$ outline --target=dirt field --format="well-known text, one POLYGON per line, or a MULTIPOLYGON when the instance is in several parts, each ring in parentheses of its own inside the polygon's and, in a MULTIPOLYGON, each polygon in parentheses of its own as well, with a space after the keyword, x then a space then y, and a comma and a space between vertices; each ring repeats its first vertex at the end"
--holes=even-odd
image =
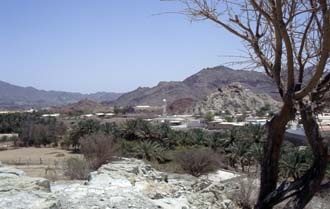
POLYGON ((0 151, 0 161, 5 164, 11 165, 26 172, 28 175, 33 176, 39 177, 56 178, 60 179, 64 178, 63 175, 63 162, 67 159, 71 157, 82 157, 77 154, 73 154, 68 151, 56 148, 38 148, 30 147, 28 148, 22 148, 4 151, 0 151))

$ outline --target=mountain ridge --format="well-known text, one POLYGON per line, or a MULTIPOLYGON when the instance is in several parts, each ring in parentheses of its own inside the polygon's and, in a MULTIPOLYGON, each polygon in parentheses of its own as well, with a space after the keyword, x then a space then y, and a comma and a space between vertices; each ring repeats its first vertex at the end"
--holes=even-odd
POLYGON ((278 99, 280 95, 276 92, 276 88, 272 80, 263 73, 255 71, 236 70, 223 66, 217 66, 210 68, 205 68, 181 81, 162 81, 153 87, 140 87, 132 91, 125 93, 98 92, 93 94, 87 94, 58 91, 53 91, 40 90, 33 87, 20 87, 0 80, 0 108, 4 109, 17 108, 41 108, 55 106, 61 106, 77 102, 84 99, 87 99, 108 105, 127 106, 147 105, 154 106, 160 106, 164 105, 163 99, 166 99, 168 105, 179 100, 178 105, 182 102, 186 104, 200 101, 218 89, 228 85, 234 82, 240 83, 245 88, 251 89, 254 93, 264 93, 278 99), (186 99, 185 101, 180 101, 180 99, 186 99))
POLYGON ((115 102, 116 105, 123 106, 148 105, 155 106, 163 105, 163 99, 166 99, 168 104, 171 104, 176 101, 184 98, 196 101, 204 98, 215 91, 219 88, 226 86, 234 82, 241 83, 246 88, 250 89, 256 93, 265 93, 279 100, 279 96, 276 91, 276 87, 272 80, 263 73, 255 71, 234 70, 224 66, 217 66, 212 68, 205 68, 181 81, 159 82, 155 87, 140 87, 130 92, 121 95, 115 102))
POLYGON ((40 108, 54 106, 59 106, 77 102, 84 99, 90 99, 98 102, 116 100, 122 93, 102 92, 98 92, 91 94, 86 94, 71 92, 60 91, 48 90, 42 90, 32 87, 23 87, 16 85, 14 85, 4 81, 0 81, 0 108, 10 109, 23 108, 40 108))

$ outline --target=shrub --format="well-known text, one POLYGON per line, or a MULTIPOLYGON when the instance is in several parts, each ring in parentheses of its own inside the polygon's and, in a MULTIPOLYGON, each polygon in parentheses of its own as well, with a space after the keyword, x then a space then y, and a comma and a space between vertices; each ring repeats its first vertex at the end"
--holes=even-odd
POLYGON ((92 169, 97 169, 102 165, 106 163, 111 160, 117 151, 118 147, 114 139, 111 135, 106 135, 101 133, 97 133, 95 134, 87 135, 81 138, 80 141, 80 150, 81 152, 89 163, 92 169))
POLYGON ((90 119, 86 120, 84 120, 80 121, 77 125, 73 127, 69 135, 69 140, 71 145, 72 145, 77 151, 80 144, 79 142, 80 138, 85 136, 97 133, 101 128, 100 122, 96 120, 90 119))
POLYGON ((286 179, 287 178, 292 178, 296 180, 297 179, 301 177, 309 168, 312 163, 313 157, 311 152, 308 148, 304 149, 299 147, 294 147, 292 144, 288 143, 283 145, 283 147, 281 151, 282 152, 281 157, 279 163, 280 172, 280 176, 286 179))
POLYGON ((197 129, 192 129, 188 131, 189 137, 192 141, 191 140, 192 144, 190 145, 207 145, 210 137, 210 134, 202 129, 196 128, 197 129))
POLYGON ((214 119, 214 114, 211 112, 206 112, 208 113, 204 114, 204 119, 207 123, 213 121, 214 119))
POLYGON ((62 122, 58 122, 55 118, 49 118, 45 119, 40 119, 40 121, 26 121, 20 126, 21 130, 20 129, 19 135, 20 139, 24 146, 30 146, 34 145, 38 146, 42 145, 57 144, 59 138, 65 134, 66 130, 66 126, 62 122))
POLYGON ((8 136, 5 135, 5 136, 0 137, 0 142, 7 142, 8 140, 8 136))
POLYGON ((73 180, 74 179, 83 180, 87 179, 90 171, 88 162, 85 159, 77 158, 72 157, 72 158, 67 159, 65 163, 65 173, 64 171, 65 176, 66 176, 73 180))
POLYGON ((162 148, 157 142, 149 141, 142 141, 139 145, 137 151, 138 149, 138 156, 142 158, 149 161, 153 160, 157 160, 159 162, 163 162, 164 160, 163 154, 164 150, 162 148))
POLYGON ((255 178, 249 177, 245 178, 240 178, 239 181, 240 188, 239 191, 235 192, 232 196, 233 199, 240 208, 245 209, 252 209, 254 204, 255 204, 257 198, 256 194, 258 194, 255 180, 255 178))
POLYGON ((129 141, 124 139, 120 139, 119 141, 120 147, 120 153, 122 156, 129 157, 136 157, 138 151, 137 148, 139 144, 137 143, 139 142, 133 141, 129 141))
POLYGON ((203 148, 205 149, 195 149, 183 151, 178 153, 176 157, 177 162, 178 162, 184 171, 194 176, 198 177, 204 174, 214 171, 220 166, 219 155, 215 153, 210 149, 203 148))

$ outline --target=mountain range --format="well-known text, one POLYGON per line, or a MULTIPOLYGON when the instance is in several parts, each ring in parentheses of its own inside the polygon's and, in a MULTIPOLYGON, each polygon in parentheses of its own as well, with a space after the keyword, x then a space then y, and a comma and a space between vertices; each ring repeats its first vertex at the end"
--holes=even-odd
POLYGON ((234 82, 239 83, 245 88, 249 89, 255 93, 264 93, 269 95, 275 99, 279 99, 274 83, 263 73, 255 71, 234 70, 224 66, 218 66, 216 67, 203 69, 197 73, 181 81, 160 82, 157 86, 151 87, 140 87, 133 91, 124 94, 107 92, 100 92, 92 94, 86 94, 57 91, 49 91, 41 90, 31 87, 21 87, 0 81, 0 108, 4 109, 23 108, 38 108, 54 106, 61 106, 77 102, 81 100, 86 99, 109 105, 128 106, 145 105, 156 106, 160 106, 164 104, 163 99, 166 99, 168 105, 173 104, 194 103, 203 99, 220 88, 224 87, 234 82))
POLYGON ((163 99, 166 99, 168 104, 177 103, 177 100, 185 99, 185 101, 191 100, 192 101, 198 101, 206 97, 217 90, 234 82, 239 83, 244 87, 250 89, 256 93, 264 93, 269 95, 275 99, 279 99, 279 95, 276 91, 276 88, 272 80, 263 73, 255 71, 234 70, 224 66, 217 66, 219 67, 206 68, 182 81, 160 82, 156 87, 141 87, 135 90, 122 95, 114 103, 120 106, 137 105, 147 105, 156 106, 163 105, 163 99))
POLYGON ((6 82, 0 81, 0 108, 7 109, 32 108, 39 108, 53 106, 59 106, 77 102, 84 99, 88 99, 99 102, 104 101, 112 101, 116 99, 122 94, 118 93, 98 92, 93 94, 85 94, 68 92, 58 91, 49 91, 41 90, 31 87, 22 87, 10 84, 6 82))

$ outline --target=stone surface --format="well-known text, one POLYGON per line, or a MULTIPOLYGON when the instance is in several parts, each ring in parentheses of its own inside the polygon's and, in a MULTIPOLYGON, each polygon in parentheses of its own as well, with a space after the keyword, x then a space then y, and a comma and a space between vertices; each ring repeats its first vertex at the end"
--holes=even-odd
POLYGON ((208 95, 205 99, 198 102, 193 106, 191 112, 198 113, 206 113, 212 111, 216 113, 224 111, 228 112, 232 114, 239 113, 243 113, 249 111, 255 112, 268 105, 271 111, 276 111, 280 107, 280 103, 269 96, 270 95, 256 93, 245 87, 239 83, 234 83, 222 88, 215 92, 208 95))
POLYGON ((0 209, 91 209, 108 209, 112 208, 125 209, 161 209, 236 209, 237 207, 227 196, 228 192, 234 191, 239 188, 223 181, 214 181, 215 176, 220 175, 220 171, 215 173, 196 178, 189 175, 184 175, 164 173, 157 171, 147 164, 140 160, 123 158, 123 159, 104 165, 96 171, 91 173, 88 181, 59 181, 49 184, 49 181, 45 179, 28 177, 18 170, 4 166, 0 167, 1 172, 0 175, 0 209))
POLYGON ((60 203, 56 198, 50 191, 50 183, 47 179, 39 178, 35 178, 26 176, 24 172, 11 167, 3 166, 5 165, 0 164, 0 209, 59 209, 60 203))

